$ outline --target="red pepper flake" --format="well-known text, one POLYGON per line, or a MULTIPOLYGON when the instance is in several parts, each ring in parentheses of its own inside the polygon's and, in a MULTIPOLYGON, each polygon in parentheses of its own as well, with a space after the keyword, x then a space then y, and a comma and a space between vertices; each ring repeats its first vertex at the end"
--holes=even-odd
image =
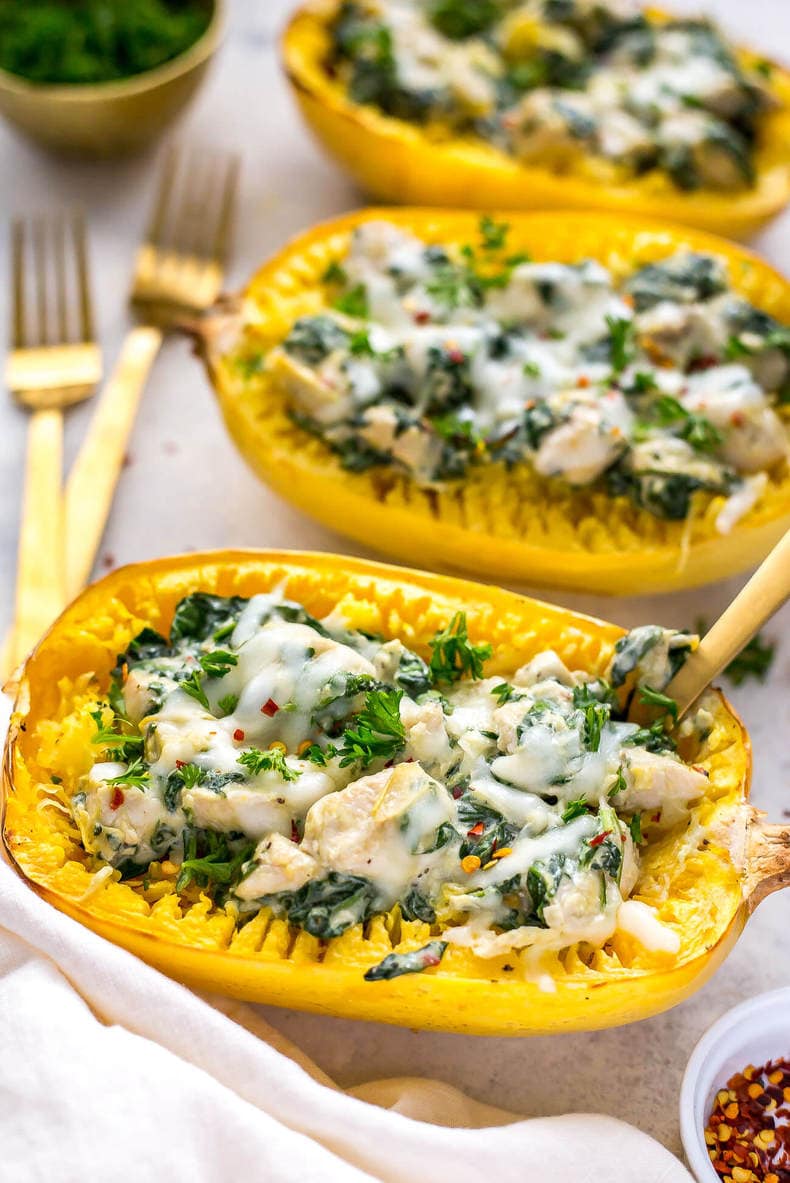
POLYGON ((601 845, 607 837, 611 834, 612 830, 608 830, 596 835, 589 841, 589 845, 591 848, 596 847, 601 845))
POLYGON ((110 801, 110 806, 113 811, 117 810, 124 802, 125 796, 121 788, 116 786, 112 794, 110 801))
POLYGON ((431 314, 426 310, 420 310, 414 313, 413 318, 414 322, 419 325, 422 325, 430 322, 431 318, 431 314))
POLYGON ((735 427, 742 427, 745 421, 745 418, 742 412, 736 411, 731 414, 730 419, 731 425, 735 427))
POLYGON ((238 728, 233 731, 233 739, 237 742, 242 742, 245 738, 245 734, 244 729, 238 728))
POLYGON ((484 825, 482 821, 480 821, 467 831, 467 836, 481 836, 484 832, 484 825))
POLYGON ((269 698, 260 709, 261 713, 269 717, 273 717, 280 709, 277 703, 271 698, 269 698))
POLYGON ((291 824, 291 832, 290 836, 293 843, 299 844, 300 841, 300 837, 296 821, 292 819, 291 824))
POLYGON ((702 355, 692 360, 689 366, 689 371, 694 372, 710 369, 718 365, 718 359, 713 355, 702 355))
POLYGON ((106 569, 110 569, 116 565, 116 559, 114 554, 108 552, 102 556, 102 564, 106 569))
POLYGON ((661 820, 661 812, 659 811, 653 815, 652 814, 651 821, 657 823, 661 820))
POLYGON ((453 799, 457 800, 460 799, 463 794, 464 789, 460 786, 456 786, 452 791, 453 799))
POLYGON ((447 358, 450 363, 456 365, 461 365, 465 360, 465 355, 462 350, 461 350, 456 347, 450 347, 447 351, 447 358))
POLYGON ((713 1166, 721 1178, 736 1183, 787 1183, 790 1178, 790 1060, 771 1061, 759 1068, 749 1065, 729 1079, 726 1086, 717 1091, 714 1106, 704 1133, 713 1166))
POLYGON ((577 378, 577 387, 582 388, 586 388, 590 386, 590 379, 588 376, 583 374, 577 378))
POLYGON ((177 770, 181 770, 182 768, 186 766, 187 763, 188 762, 180 759, 176 759, 175 765, 177 770))

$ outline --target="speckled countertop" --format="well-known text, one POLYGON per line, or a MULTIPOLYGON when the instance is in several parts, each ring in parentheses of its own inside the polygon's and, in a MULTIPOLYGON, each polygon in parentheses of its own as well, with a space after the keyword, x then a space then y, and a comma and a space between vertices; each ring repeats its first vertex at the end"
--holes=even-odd
MULTIPOLYGON (((580 1109, 614 1114, 639 1126, 676 1151, 680 1148, 676 1106, 682 1070, 693 1045, 707 1026, 734 1003, 758 991, 790 983, 790 894, 789 890, 764 902, 724 967, 699 993, 667 1014, 620 1029, 522 1041, 423 1033, 265 1008, 267 1019, 289 1036, 344 1086, 381 1076, 421 1073, 446 1080, 489 1103, 536 1116, 580 1109)), ((361 551, 300 515, 255 481, 225 437, 206 379, 184 342, 167 343, 148 386, 100 558, 99 572, 123 562, 189 549, 225 546, 272 546, 361 551)), ((195 143, 231 143, 245 152, 244 176, 230 285, 239 284, 249 271, 293 233, 362 202, 350 183, 314 148, 291 103, 276 61, 276 37, 293 0, 231 0, 228 40, 207 85, 186 118, 182 133, 195 143)), ((99 328, 108 361, 114 358, 127 323, 124 301, 137 237, 143 225, 155 175, 156 154, 114 165, 65 163, 44 155, 0 126, 0 213, 47 208, 54 200, 83 204, 89 216, 99 328)), ((781 645, 768 683, 731 691, 751 732, 755 753, 753 800, 776 820, 790 816, 790 610, 784 610, 768 631, 781 645)), ((739 588, 737 580, 698 591, 640 600, 558 595, 564 604, 629 625, 655 620, 674 626, 690 626, 702 615, 712 620, 739 588)), ((0 401, 0 626, 5 629, 11 610, 25 419, 9 402, 0 401)), ((769 52, 790 49, 790 3, 786 0, 708 0, 706 7, 745 39, 769 52)), ((756 244, 779 268, 790 269, 790 215, 776 221, 756 244)), ((7 323, 6 242, 0 235, 0 323, 7 323)), ((68 450, 72 454, 90 410, 82 407, 69 417, 68 450)))

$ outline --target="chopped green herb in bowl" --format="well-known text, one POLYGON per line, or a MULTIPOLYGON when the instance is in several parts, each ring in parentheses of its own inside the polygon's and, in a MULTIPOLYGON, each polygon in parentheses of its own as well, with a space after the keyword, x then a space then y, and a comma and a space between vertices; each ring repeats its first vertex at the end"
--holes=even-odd
POLYGON ((87 84, 127 78, 160 66, 184 52, 204 34, 211 20, 211 6, 200 0, 66 0, 0 0, 0 68, 35 82, 57 84, 87 84))
POLYGON ((0 0, 0 112, 34 139, 56 150, 94 156, 108 156, 139 149, 159 133, 193 95, 220 40, 223 0, 0 0))

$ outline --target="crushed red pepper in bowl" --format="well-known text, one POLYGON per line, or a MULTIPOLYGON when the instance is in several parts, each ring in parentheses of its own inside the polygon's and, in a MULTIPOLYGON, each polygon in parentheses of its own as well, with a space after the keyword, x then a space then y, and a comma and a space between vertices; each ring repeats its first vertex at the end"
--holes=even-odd
POLYGON ((705 1140, 713 1167, 724 1183, 790 1183, 790 1060, 779 1059, 758 1067, 750 1065, 730 1078, 726 1087, 718 1090, 705 1133, 705 1140))

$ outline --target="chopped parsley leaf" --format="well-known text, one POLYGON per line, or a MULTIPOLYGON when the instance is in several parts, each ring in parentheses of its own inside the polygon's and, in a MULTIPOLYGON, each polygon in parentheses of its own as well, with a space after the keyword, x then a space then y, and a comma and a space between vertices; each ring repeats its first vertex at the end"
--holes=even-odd
POLYGON ((432 651, 429 666, 433 682, 456 682, 466 675, 475 680, 483 677, 483 664, 491 655, 493 650, 490 644, 473 645, 469 641, 467 631, 467 621, 465 612, 457 612, 444 630, 439 631, 429 643, 432 651))

